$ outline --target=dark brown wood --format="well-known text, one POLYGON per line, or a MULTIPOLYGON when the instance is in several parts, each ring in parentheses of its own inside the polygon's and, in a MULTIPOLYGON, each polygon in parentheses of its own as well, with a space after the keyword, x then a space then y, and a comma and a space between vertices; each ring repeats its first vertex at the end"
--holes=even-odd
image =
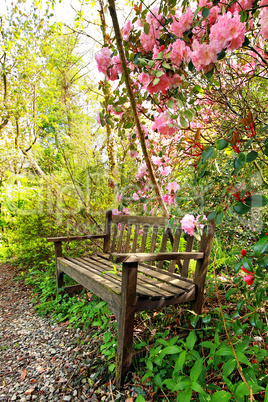
POLYGON ((154 226, 153 229, 153 231, 151 241, 150 251, 148 252, 152 253, 154 252, 156 244, 158 231, 158 226, 154 226))
POLYGON ((148 226, 144 226, 143 231, 142 242, 140 251, 142 254, 145 250, 147 238, 148 232, 148 228, 149 228, 148 226))
POLYGON ((122 270, 122 282, 121 305, 120 316, 118 324, 118 336, 117 359, 116 364, 117 368, 116 379, 117 385, 121 387, 124 377, 131 367, 132 359, 131 361, 133 338, 134 322, 134 318, 136 306, 136 295, 137 273, 137 263, 124 264, 122 270))
POLYGON ((113 253, 115 251, 116 247, 117 236, 118 230, 118 224, 115 224, 114 227, 113 232, 113 236, 111 249, 111 253, 113 253))
MULTIPOLYGON (((172 252, 177 252, 179 247, 180 239, 182 230, 180 228, 176 228, 174 239, 173 243, 172 252)), ((170 263, 169 268, 169 272, 175 272, 175 267, 177 262, 181 271, 182 265, 180 260, 174 261, 176 260, 172 260, 170 263)))
POLYGON ((85 288, 82 285, 78 284, 74 285, 66 286, 64 288, 64 291, 68 293, 68 294, 72 294, 73 293, 82 291, 85 288))
POLYGON ((192 260, 202 259, 205 253, 201 252, 161 252, 159 253, 121 253, 111 254, 111 260, 117 263, 128 262, 128 263, 138 261, 136 262, 142 261, 140 262, 146 261, 148 262, 151 261, 177 260, 180 259, 186 260, 192 260))
MULTIPOLYGON (((166 251, 167 241, 169 237, 170 228, 169 230, 169 228, 165 230, 164 229, 160 251, 160 253, 164 253, 166 251)), ((157 265, 159 269, 160 268, 164 268, 163 267, 164 260, 157 260, 159 261, 157 265)))
POLYGON ((110 210, 106 212, 105 229, 105 233, 103 249, 104 253, 109 252, 110 248, 111 236, 111 231, 112 215, 112 211, 110 210))
POLYGON ((135 233, 133 241, 132 252, 136 252, 137 247, 137 243, 139 234, 139 230, 140 226, 139 224, 135 224, 135 233))
MULTIPOLYGON (((184 260, 181 272, 181 275, 184 277, 188 277, 188 273, 190 260, 184 260)), ((194 236, 192 236, 188 235, 186 247, 186 252, 192 252, 194 241, 194 236)))
POLYGON ((210 254, 212 246, 213 239, 215 228, 215 221, 213 220, 208 223, 208 232, 207 236, 203 235, 201 239, 199 250, 204 253, 203 259, 199 260, 196 265, 194 276, 194 282, 197 287, 197 294, 195 300, 191 304, 191 309, 196 312, 199 316, 202 312, 204 293, 205 283, 210 254))

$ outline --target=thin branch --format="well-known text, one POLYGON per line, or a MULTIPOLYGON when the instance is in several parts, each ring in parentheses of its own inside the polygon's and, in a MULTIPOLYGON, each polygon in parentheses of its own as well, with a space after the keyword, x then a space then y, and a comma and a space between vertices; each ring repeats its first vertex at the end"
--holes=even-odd
POLYGON ((137 130, 139 135, 139 139, 148 171, 150 179, 154 188, 156 194, 157 200, 165 216, 168 216, 168 213, 166 205, 162 197, 161 191, 157 182, 154 170, 147 150, 146 142, 144 132, 141 125, 137 109, 135 98, 132 90, 123 47, 121 34, 117 17, 116 11, 115 4, 114 0, 108 0, 109 4, 109 9, 113 24, 119 54, 123 73, 132 109, 137 130))

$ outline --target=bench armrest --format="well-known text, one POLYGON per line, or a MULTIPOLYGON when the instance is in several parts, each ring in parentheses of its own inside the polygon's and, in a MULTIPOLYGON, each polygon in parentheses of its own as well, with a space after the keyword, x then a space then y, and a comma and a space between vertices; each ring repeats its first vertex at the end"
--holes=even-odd
POLYGON ((78 236, 60 237, 55 237, 47 238, 46 240, 49 242, 59 243, 62 242, 68 242, 74 240, 92 240, 100 238, 105 238, 106 236, 106 234, 100 234, 98 235, 88 235, 78 236))
POLYGON ((159 253, 115 253, 110 255, 110 260, 117 263, 145 262, 154 261, 173 260, 177 260, 181 259, 184 260, 195 259, 193 260, 201 259, 205 256, 203 252, 161 252, 159 253))

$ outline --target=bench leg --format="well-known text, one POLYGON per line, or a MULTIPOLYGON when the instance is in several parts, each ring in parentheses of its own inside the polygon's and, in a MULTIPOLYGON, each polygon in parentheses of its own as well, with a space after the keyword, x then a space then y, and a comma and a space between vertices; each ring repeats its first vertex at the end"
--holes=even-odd
POLYGON ((136 301, 136 293, 137 271, 138 264, 136 263, 124 263, 122 273, 122 295, 121 308, 118 323, 118 345, 117 350, 116 373, 116 383, 119 388, 123 385, 124 377, 130 369, 132 364, 132 351, 133 339, 134 321, 136 301))
POLYGON ((61 290, 64 286, 64 272, 60 271, 57 265, 56 270, 56 277, 57 289, 57 293, 60 294, 64 293, 63 291, 59 291, 60 288, 61 290))

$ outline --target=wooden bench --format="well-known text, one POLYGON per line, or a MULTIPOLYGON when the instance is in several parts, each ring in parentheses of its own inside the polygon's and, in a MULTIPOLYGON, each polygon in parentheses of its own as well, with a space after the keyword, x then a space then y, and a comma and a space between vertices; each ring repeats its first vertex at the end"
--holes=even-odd
POLYGON ((55 243, 57 279, 57 289, 63 288, 64 284, 63 278, 65 273, 79 284, 71 290, 84 287, 107 302, 108 306, 115 315, 118 325, 118 340, 116 370, 117 385, 121 385, 126 374, 131 368, 133 351, 132 346, 133 342, 134 316, 136 312, 143 311, 180 303, 191 302, 190 308, 198 314, 202 313, 203 296, 207 270, 214 232, 215 225, 213 221, 208 222, 206 231, 199 242, 192 236, 186 236, 179 225, 172 230, 168 225, 168 218, 160 217, 113 215, 110 210, 106 213, 105 234, 94 235, 52 238, 46 239, 55 243), (67 241, 85 239, 103 239, 103 252, 94 254, 87 258, 72 258, 62 255, 62 242, 67 241), (189 268, 193 269, 192 265, 195 265, 193 280, 188 277, 189 268), (197 260, 194 264, 190 263, 191 260, 197 260), (184 250, 179 252, 182 248, 184 244, 184 250), (174 271, 178 270, 179 274, 174 271))

